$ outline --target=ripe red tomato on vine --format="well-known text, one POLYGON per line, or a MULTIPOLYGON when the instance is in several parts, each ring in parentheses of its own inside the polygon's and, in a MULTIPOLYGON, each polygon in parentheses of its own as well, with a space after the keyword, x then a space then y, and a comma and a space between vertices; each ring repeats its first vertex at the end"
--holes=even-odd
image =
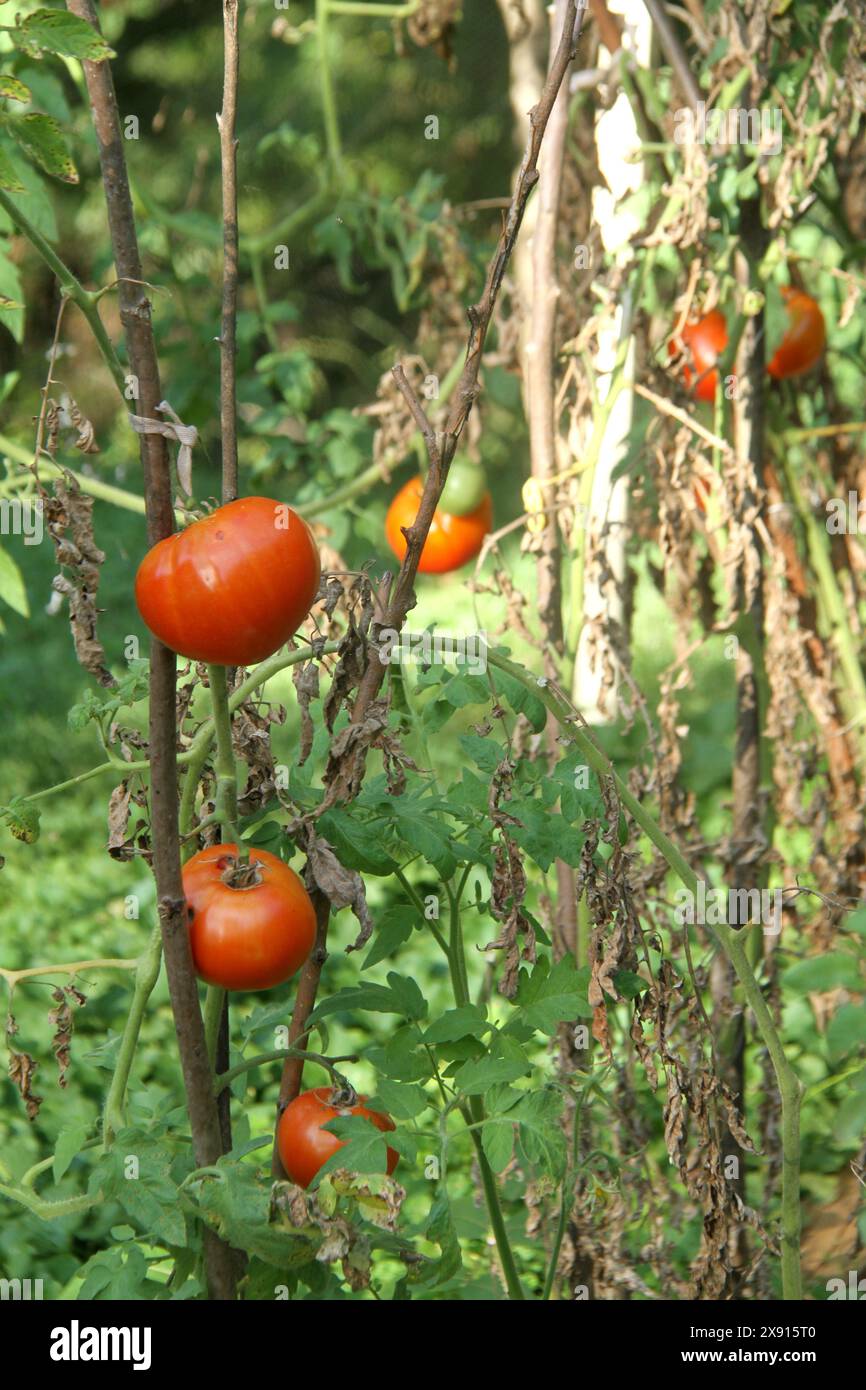
MULTIPOLYGON (((472 488, 477 488, 477 480, 455 478, 449 506, 456 507, 468 502, 470 509, 463 513, 442 507, 453 477, 450 472, 442 498, 434 514, 418 567, 421 573, 447 573, 460 568, 478 555, 492 524, 492 497, 485 487, 479 502, 475 502, 472 488)), ((423 491, 423 478, 411 478, 396 494, 389 505, 385 523, 386 540, 399 561, 404 558, 407 546, 401 527, 410 527, 415 522, 423 491)))
POLYGON ((204 982, 231 990, 261 990, 281 985, 294 975, 308 957, 315 941, 316 921, 314 906, 300 877, 281 860, 264 849, 250 849, 248 865, 239 865, 237 845, 229 843, 212 845, 193 856, 182 869, 183 887, 188 910, 190 944, 195 972, 204 982))
POLYGON ((784 286, 781 290, 788 316, 789 325, 767 368, 770 375, 776 379, 795 378, 812 369, 820 359, 826 345, 826 327, 823 314, 818 304, 810 295, 793 286, 784 286))
POLYGON ((320 578, 320 555, 308 525, 291 508, 270 498, 248 497, 228 503, 157 544, 144 557, 135 580, 136 601, 144 622, 158 639, 181 656, 214 664, 243 667, 260 661, 276 651, 294 634, 315 600, 320 578))
MULTIPOLYGON (((290 1102, 280 1117, 277 1130, 277 1147, 283 1167, 290 1180, 307 1189, 321 1167, 346 1143, 322 1127, 340 1116, 364 1116, 383 1132, 393 1131, 396 1127, 390 1115, 366 1108, 366 1096, 343 1092, 326 1086, 306 1091, 290 1102)), ((398 1153, 389 1146, 387 1150, 387 1174, 392 1174, 398 1162, 398 1153)))
MULTIPOLYGON (((683 378, 688 388, 695 378, 694 396, 698 399, 710 403, 714 402, 718 381, 718 372, 715 368, 718 358, 728 346, 728 335, 725 317, 719 309, 713 309, 697 321, 684 325, 680 335, 684 349, 686 360, 683 365, 683 378)), ((674 356, 679 349, 676 340, 672 339, 668 346, 669 356, 674 356)))

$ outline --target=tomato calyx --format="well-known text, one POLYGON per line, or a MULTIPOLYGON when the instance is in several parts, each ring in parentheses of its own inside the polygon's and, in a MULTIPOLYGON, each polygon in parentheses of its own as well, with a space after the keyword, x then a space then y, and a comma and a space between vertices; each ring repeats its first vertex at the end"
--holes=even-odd
POLYGON ((344 1112, 350 1112, 358 1103, 358 1096, 356 1091, 346 1079, 341 1077, 340 1084, 334 1086, 328 1095, 328 1103, 332 1108, 344 1112))
POLYGON ((253 888, 263 881, 262 875, 259 865, 248 859, 241 860, 237 855, 226 855, 217 860, 217 866, 220 870, 221 881, 233 889, 241 891, 253 888))

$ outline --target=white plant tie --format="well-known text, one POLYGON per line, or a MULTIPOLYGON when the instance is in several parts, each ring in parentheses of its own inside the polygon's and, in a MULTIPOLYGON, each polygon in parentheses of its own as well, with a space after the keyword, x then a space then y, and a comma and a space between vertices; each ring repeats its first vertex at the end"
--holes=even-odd
POLYGON ((177 442, 179 446, 176 462, 176 466, 179 483, 188 497, 192 492, 192 449, 198 438, 197 427, 184 424, 167 401, 163 400, 155 408, 171 418, 162 421, 129 413, 129 422, 134 431, 140 434, 157 434, 177 442))

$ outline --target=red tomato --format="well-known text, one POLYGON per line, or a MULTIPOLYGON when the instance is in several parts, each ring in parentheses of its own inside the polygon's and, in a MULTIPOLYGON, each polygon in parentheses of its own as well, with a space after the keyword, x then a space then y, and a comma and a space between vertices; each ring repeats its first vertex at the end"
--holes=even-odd
POLYGON ((306 523, 286 505, 265 497, 249 497, 230 502, 178 533, 157 543, 146 555, 138 571, 135 584, 136 600, 142 617, 153 634, 168 647, 186 657, 214 664, 246 666, 270 656, 292 636, 312 606, 319 585, 320 563, 317 547, 306 523))
MULTIPOLYGON (((290 1180, 307 1189, 322 1165, 346 1142, 321 1127, 341 1116, 356 1115, 367 1117, 382 1132, 395 1130, 396 1126, 388 1114, 368 1109, 365 1105, 366 1096, 358 1096, 356 1105, 339 1105, 339 1093, 326 1086, 303 1092, 285 1108, 278 1123, 277 1142, 280 1159, 290 1180)), ((392 1174, 398 1161, 397 1151, 387 1147, 387 1174, 392 1174)))
POLYGON ((770 375, 777 379, 796 377, 810 370, 820 359, 826 343, 826 327, 821 309, 812 297, 795 287, 787 286, 781 290, 786 305, 789 321, 789 326, 767 368, 770 375))
MULTIPOLYGON (((458 569, 477 556, 492 525, 492 500, 488 491, 476 508, 464 515, 455 515, 436 509, 420 560, 419 573, 445 573, 458 569)), ((393 498, 388 510, 385 524, 386 538, 395 555, 402 561, 408 548, 400 527, 409 527, 415 522, 423 491, 422 478, 412 478, 401 488, 393 498)))
POLYGON ((698 509, 704 514, 706 514, 707 508, 707 502, 709 495, 709 488, 707 483, 701 478, 696 478, 693 487, 693 496, 698 509))
MULTIPOLYGON (((686 324, 682 329, 681 336, 692 369, 686 362, 683 366, 683 375, 686 386, 690 386, 694 373, 699 379, 693 394, 700 400, 713 403, 718 382, 718 372, 714 368, 719 355, 723 353, 729 342, 725 318, 719 309, 714 309, 698 321, 686 324)), ((669 344, 669 355, 675 355, 677 347, 673 339, 669 344)))
POLYGON ((300 877, 280 859, 265 850, 249 849, 249 860, 259 881, 243 886, 233 886, 223 878, 236 862, 237 846, 229 843, 210 846, 193 856, 183 868, 183 886, 188 908, 190 941, 195 971, 204 982, 233 990, 259 990, 278 986, 293 976, 311 953, 316 933, 315 910, 300 877))

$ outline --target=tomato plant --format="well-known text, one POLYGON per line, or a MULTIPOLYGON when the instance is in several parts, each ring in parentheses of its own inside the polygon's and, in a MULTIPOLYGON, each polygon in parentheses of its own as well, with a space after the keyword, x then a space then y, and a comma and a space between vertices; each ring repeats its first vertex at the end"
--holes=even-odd
POLYGON ((287 864, 266 850, 250 849, 248 864, 239 863, 236 844, 216 844, 196 853, 183 868, 183 886, 188 905, 190 941, 196 974, 205 982, 232 990, 258 990, 271 988, 286 982, 306 960, 315 940, 316 920, 312 902, 300 878, 287 864))
MULTIPOLYGON (((393 1131, 396 1127, 388 1114, 367 1108, 365 1104, 367 1097, 337 1088, 319 1087, 307 1091, 298 1096, 287 1106, 279 1120, 277 1135, 278 1150, 284 1169, 291 1180, 304 1188, 308 1187, 327 1160, 343 1146, 345 1142, 323 1127, 334 1120, 346 1116, 362 1116, 383 1132, 393 1131)), ((389 1146, 387 1150, 387 1174, 393 1173, 398 1160, 398 1153, 389 1146)))
POLYGON ((262 497, 246 497, 224 505, 180 532, 157 543, 145 556, 136 575, 135 591, 139 612, 153 635, 182 656, 214 664, 246 666, 264 660, 289 639, 307 614, 318 590, 320 567, 318 550, 308 525, 287 505, 262 497))
MULTIPOLYGON (((718 373, 715 366, 719 356, 728 345, 728 334, 725 318, 720 310, 714 309, 695 322, 687 323, 683 328, 680 335, 685 349, 687 361, 683 363, 683 377, 687 387, 696 379, 694 394, 697 399, 707 402, 714 401, 718 380, 718 373)), ((669 343, 669 355, 674 356, 678 350, 675 339, 669 343)))
MULTIPOLYGON (((418 567, 422 573, 446 573, 458 569, 477 556, 492 525, 492 499, 487 491, 481 501, 471 512, 460 515, 436 508, 418 567)), ((387 542, 401 561, 406 552, 406 541, 401 529, 410 527, 415 520, 423 491, 423 479, 417 477, 409 480, 397 493, 390 504, 386 517, 385 527, 387 542)))
POLYGON ((809 295, 796 287, 786 286, 781 289, 789 320, 789 325, 766 369, 774 379, 784 379, 797 377, 811 370, 821 358, 826 344, 826 328, 823 314, 817 302, 809 295))

